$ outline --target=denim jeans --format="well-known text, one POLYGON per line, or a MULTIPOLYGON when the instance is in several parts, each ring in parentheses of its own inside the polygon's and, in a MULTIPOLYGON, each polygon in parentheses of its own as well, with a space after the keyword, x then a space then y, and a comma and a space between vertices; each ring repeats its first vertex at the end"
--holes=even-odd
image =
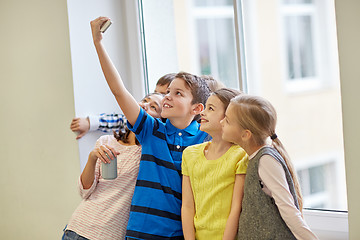
POLYGON ((88 240, 88 239, 79 235, 75 232, 70 230, 65 230, 63 236, 62 235, 62 240, 88 240))

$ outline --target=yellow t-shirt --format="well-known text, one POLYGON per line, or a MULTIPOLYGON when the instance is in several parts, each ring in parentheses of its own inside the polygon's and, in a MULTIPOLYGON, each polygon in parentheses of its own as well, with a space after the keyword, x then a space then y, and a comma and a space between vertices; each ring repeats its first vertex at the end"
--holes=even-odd
POLYGON ((206 160, 204 153, 204 149, 211 142, 208 142, 187 147, 184 151, 182 158, 182 174, 190 177, 191 185, 194 197, 195 209, 194 223, 196 231, 196 240, 213 240, 222 239, 226 224, 231 208, 231 204, 236 174, 246 174, 248 162, 248 156, 242 148, 236 145, 231 146, 227 152, 219 158, 215 160, 206 160))

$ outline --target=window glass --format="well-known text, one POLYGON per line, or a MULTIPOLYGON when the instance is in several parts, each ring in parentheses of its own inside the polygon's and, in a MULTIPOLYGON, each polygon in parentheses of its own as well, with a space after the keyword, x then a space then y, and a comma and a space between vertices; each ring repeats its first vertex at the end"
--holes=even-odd
POLYGON ((309 168, 310 186, 310 192, 311 194, 315 194, 320 192, 324 192, 326 190, 325 187, 326 174, 325 176, 326 168, 326 166, 315 166, 317 167, 313 167, 309 168))
POLYGON ((227 18, 211 18, 209 19, 198 19, 196 22, 197 36, 198 40, 197 45, 199 57, 200 71, 202 75, 210 75, 217 76, 226 86, 238 88, 237 82, 234 78, 237 74, 235 41, 233 19, 227 18))
POLYGON ((150 91, 155 88, 156 81, 163 75, 172 72, 186 71, 199 75, 210 75, 219 80, 230 87, 238 88, 239 84, 237 79, 238 73, 237 66, 235 36, 233 0, 202 1, 196 0, 175 1, 163 0, 149 0, 141 2, 142 9, 141 13, 143 25, 143 36, 147 66, 146 64, 150 91))
POLYGON ((236 48, 235 39, 234 8, 232 1, 211 1, 189 0, 180 1, 158 0, 143 0, 142 4, 144 41, 150 90, 154 88, 158 78, 166 73, 182 71, 186 71, 200 75, 209 74, 225 83, 227 87, 239 88, 237 56, 236 52, 241 52, 245 60, 243 71, 248 93, 265 97, 275 106, 278 115, 277 134, 288 152, 297 171, 303 192, 305 208, 324 208, 332 210, 347 210, 346 189, 343 145, 341 99, 340 91, 334 1, 288 0, 274 0, 265 2, 260 0, 240 0, 242 8, 236 10, 243 24, 238 32, 244 47, 242 51, 236 48))
POLYGON ((284 20, 285 22, 286 45, 287 49, 288 78, 289 80, 295 79, 311 77, 315 77, 315 62, 314 51, 313 49, 314 45, 312 33, 312 20, 311 16, 286 16, 284 20))

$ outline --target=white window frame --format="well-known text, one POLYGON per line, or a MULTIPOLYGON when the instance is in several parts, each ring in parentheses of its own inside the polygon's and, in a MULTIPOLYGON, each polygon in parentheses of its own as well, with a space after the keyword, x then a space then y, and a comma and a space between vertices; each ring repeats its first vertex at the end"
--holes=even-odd
POLYGON ((304 217, 307 223, 311 229, 316 234, 319 239, 336 240, 342 240, 349 239, 348 222, 348 213, 345 211, 325 211, 309 209, 304 209, 303 212, 304 217))

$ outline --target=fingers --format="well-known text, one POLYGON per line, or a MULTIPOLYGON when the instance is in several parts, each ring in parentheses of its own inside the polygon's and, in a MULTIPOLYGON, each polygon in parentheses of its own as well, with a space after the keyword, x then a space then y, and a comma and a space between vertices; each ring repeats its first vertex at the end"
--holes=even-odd
POLYGON ((77 131, 79 130, 79 126, 80 118, 73 118, 71 122, 70 129, 73 131, 77 131))
POLYGON ((118 152, 112 147, 108 145, 105 145, 108 150, 109 148, 111 155, 108 156, 111 156, 112 155, 111 159, 117 158, 115 157, 121 153, 118 152))
POLYGON ((84 132, 80 133, 78 136, 77 134, 76 140, 78 140, 83 137, 86 133, 87 132, 84 132))
POLYGON ((90 123, 88 118, 73 118, 71 123, 70 128, 72 131, 77 133, 78 134, 76 138, 77 140, 84 136, 89 131, 90 127, 90 123))
POLYGON ((111 162, 109 158, 108 158, 106 154, 108 154, 101 149, 98 149, 100 150, 96 153, 96 155, 101 161, 105 163, 109 163, 111 162))
POLYGON ((108 20, 110 20, 110 18, 106 17, 101 17, 103 16, 99 17, 90 22, 90 24, 93 30, 98 30, 100 33, 100 29, 103 24, 108 20))
POLYGON ((97 149, 96 154, 96 155, 102 162, 106 163, 110 163, 111 160, 115 159, 118 154, 119 156, 119 152, 118 152, 113 148, 107 145, 102 145, 97 149))
POLYGON ((107 145, 104 145, 100 146, 100 147, 108 157, 109 158, 112 160, 116 157, 115 153, 116 151, 111 147, 107 145))

